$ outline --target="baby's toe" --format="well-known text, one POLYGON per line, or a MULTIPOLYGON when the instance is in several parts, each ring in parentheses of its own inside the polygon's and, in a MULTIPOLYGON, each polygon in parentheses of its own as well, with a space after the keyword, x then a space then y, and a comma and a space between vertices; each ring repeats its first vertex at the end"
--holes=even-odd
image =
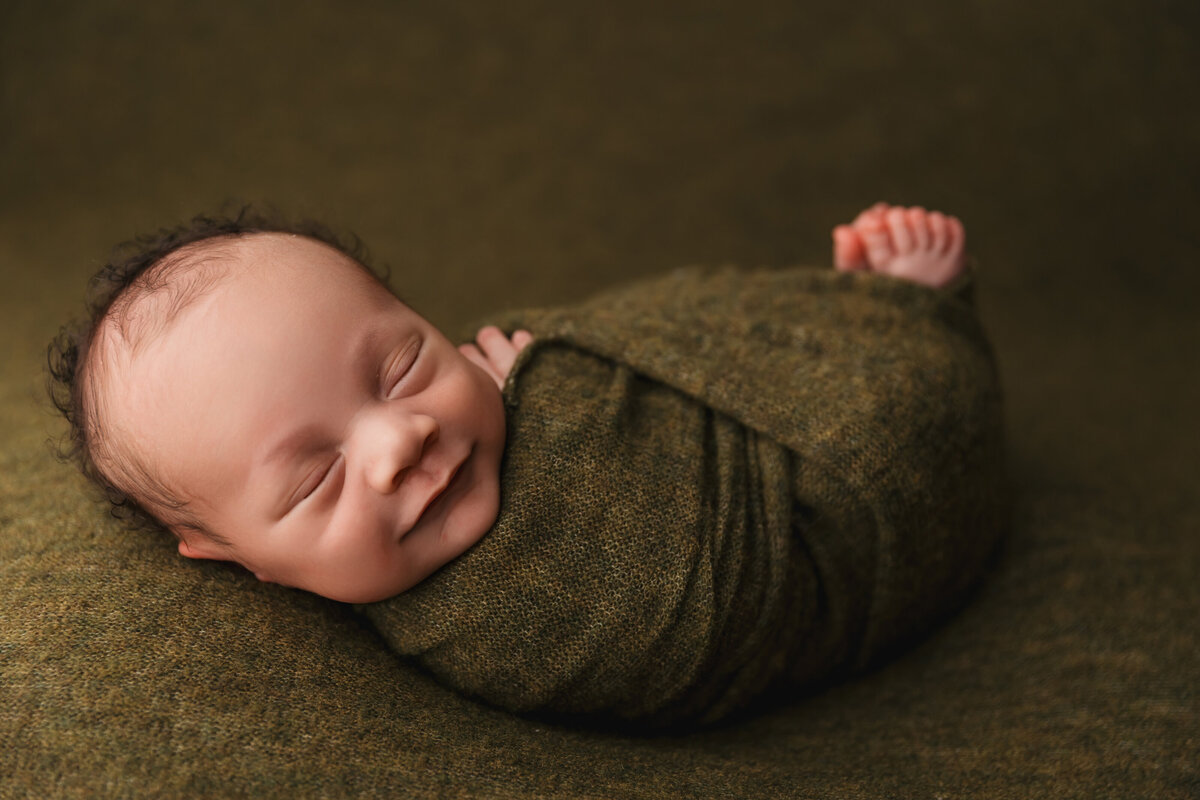
POLYGON ((839 225, 833 229, 834 251, 834 267, 839 271, 859 271, 868 269, 865 250, 861 238, 854 228, 848 225, 839 225))
POLYGON ((861 237, 866 253, 868 263, 873 270, 881 270, 889 264, 895 254, 890 233, 886 222, 869 220, 855 227, 861 237))
POLYGON ((887 211, 885 216, 888 228, 891 233, 893 247, 898 254, 907 254, 913 250, 915 243, 913 234, 910 230, 905 209, 896 207, 887 211))
POLYGON ((928 214, 928 226, 930 234, 929 249, 935 253, 942 253, 946 250, 950 235, 950 230, 947 217, 942 213, 935 211, 928 214))
POLYGON ((930 247, 931 233, 929 225, 928 215, 925 209, 921 207, 914 207, 906 210, 908 226, 913 235, 914 249, 921 251, 928 251, 930 247))
POLYGON ((947 218, 946 222, 948 231, 947 240, 944 252, 954 258, 961 258, 965 250, 965 231, 961 221, 952 216, 947 218))
POLYGON ((879 202, 860 212, 851 225, 858 226, 860 223, 878 221, 882 219, 885 213, 890 206, 887 203, 879 202))

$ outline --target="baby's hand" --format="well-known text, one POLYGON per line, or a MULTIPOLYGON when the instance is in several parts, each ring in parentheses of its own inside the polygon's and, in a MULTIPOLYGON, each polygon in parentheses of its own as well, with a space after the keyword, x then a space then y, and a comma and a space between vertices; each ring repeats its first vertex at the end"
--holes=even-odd
POLYGON ((476 343, 461 344, 458 349, 464 356, 481 368, 502 388, 506 378, 512 367, 518 353, 532 341, 533 337, 527 330, 517 330, 512 335, 511 340, 496 326, 485 326, 477 333, 476 343))

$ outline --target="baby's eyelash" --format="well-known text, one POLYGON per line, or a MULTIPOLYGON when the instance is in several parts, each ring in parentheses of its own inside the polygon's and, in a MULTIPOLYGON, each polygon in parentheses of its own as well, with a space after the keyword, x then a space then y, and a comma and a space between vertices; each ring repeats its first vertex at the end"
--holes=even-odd
POLYGON ((305 492, 304 497, 306 498, 310 496, 324 483, 332 469, 332 464, 326 468, 315 483, 311 483, 310 488, 305 492))
POLYGON ((309 479, 302 485, 301 489, 298 493, 296 504, 305 500, 313 495, 324 485, 328 482, 335 471, 339 466, 342 459, 340 455, 320 471, 315 470, 311 473, 309 479))
POLYGON ((422 341, 416 338, 390 359, 381 371, 384 379, 382 383, 382 391, 385 396, 390 395, 406 374, 410 372, 420 354, 422 341))

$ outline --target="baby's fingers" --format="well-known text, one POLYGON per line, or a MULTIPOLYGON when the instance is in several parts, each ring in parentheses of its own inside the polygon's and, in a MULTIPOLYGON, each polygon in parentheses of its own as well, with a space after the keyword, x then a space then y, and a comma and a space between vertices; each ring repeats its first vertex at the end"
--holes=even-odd
POLYGON ((518 352, 522 351, 533 339, 532 334, 528 331, 522 329, 514 332, 511 338, 512 343, 518 352))
POLYGON ((504 380, 510 372, 517 355, 533 338, 526 331, 515 332, 511 341, 503 332, 494 326, 485 326, 475 337, 480 349, 490 365, 492 374, 498 378, 498 383, 502 386, 504 380))

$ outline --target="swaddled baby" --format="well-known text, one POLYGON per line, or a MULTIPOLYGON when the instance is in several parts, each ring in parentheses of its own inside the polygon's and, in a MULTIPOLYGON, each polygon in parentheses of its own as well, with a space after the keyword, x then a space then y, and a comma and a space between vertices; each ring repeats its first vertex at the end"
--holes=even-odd
POLYGON ((972 582, 1003 525, 999 392, 989 350, 970 308, 961 224, 950 216, 878 204, 834 231, 836 271, 682 271, 566 309, 509 313, 458 347, 400 300, 348 250, 318 228, 292 228, 248 215, 233 220, 204 220, 146 241, 127 260, 100 273, 90 323, 51 346, 52 369, 81 463, 119 505, 167 527, 185 557, 234 561, 260 578, 359 605, 397 652, 413 656, 453 687, 513 710, 596 714, 661 723, 719 719, 778 682, 802 683, 865 664, 950 610, 972 582))

